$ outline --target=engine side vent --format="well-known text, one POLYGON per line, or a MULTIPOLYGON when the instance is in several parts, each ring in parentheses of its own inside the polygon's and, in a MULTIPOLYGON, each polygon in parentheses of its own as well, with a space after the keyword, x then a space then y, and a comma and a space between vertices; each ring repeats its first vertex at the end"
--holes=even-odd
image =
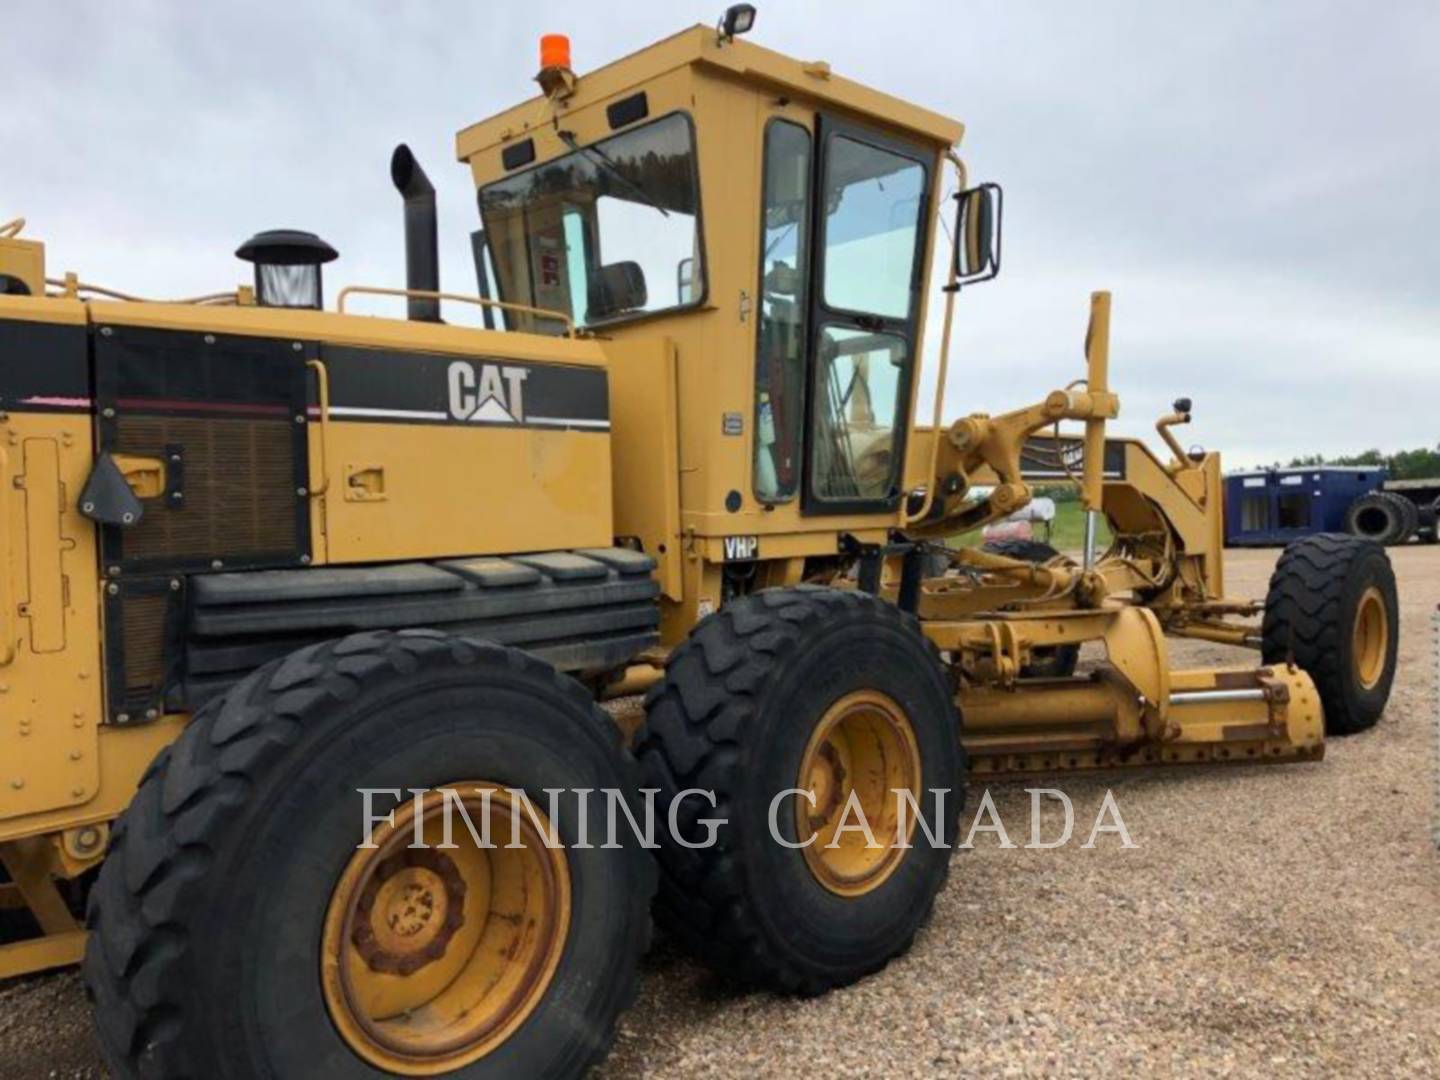
POLYGON ((107 717, 110 723, 131 724, 153 720, 165 710, 167 697, 179 690, 184 611, 183 579, 166 576, 133 578, 108 583, 105 592, 106 622, 106 683, 107 717))
POLYGON ((168 463, 169 482, 165 495, 147 505, 140 522, 122 533, 125 559, 152 564, 176 565, 197 560, 248 563, 292 560, 296 553, 295 510, 296 499, 294 422, 290 419, 232 419, 134 415, 120 417, 116 423, 115 449, 118 453, 160 458, 168 463))
POLYGON ((101 325, 95 339, 95 377, 101 451, 158 459, 164 463, 164 489, 143 499, 143 517, 130 527, 106 526, 101 533, 104 558, 109 576, 302 565, 309 553, 309 509, 306 448, 308 359, 315 353, 314 343, 101 325))

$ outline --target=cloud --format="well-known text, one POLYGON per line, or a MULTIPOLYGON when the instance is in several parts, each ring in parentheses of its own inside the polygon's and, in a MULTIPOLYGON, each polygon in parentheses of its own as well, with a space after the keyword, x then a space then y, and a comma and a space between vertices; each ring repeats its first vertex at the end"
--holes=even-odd
MULTIPOLYGON (((1417 0, 1376 5, 1332 0, 1246 5, 920 3, 850 4, 762 3, 754 39, 796 56, 826 58, 838 72, 964 120, 971 175, 1006 185, 1006 268, 1000 280, 962 295, 946 415, 1015 406, 1078 375, 1089 290, 1115 290, 1113 383, 1124 401, 1119 430, 1140 435, 1174 395, 1196 399, 1194 436, 1244 463, 1307 453, 1433 444, 1440 359, 1440 142, 1433 137, 1433 103, 1440 99, 1440 6, 1417 0)), ((343 253, 328 280, 402 283, 401 219, 385 168, 393 144, 409 141, 440 191, 444 280, 471 287, 467 234, 477 219, 467 171, 453 161, 453 132, 530 94, 540 32, 570 32, 578 67, 588 70, 696 21, 712 22, 724 4, 507 5, 441 0, 411 5, 347 2, 198 5, 12 1, 6 5, 8 107, 0 111, 0 218, 25 213, 55 267, 133 291, 172 296, 212 290, 245 277, 231 252, 255 230, 289 225, 317 230, 343 253)))

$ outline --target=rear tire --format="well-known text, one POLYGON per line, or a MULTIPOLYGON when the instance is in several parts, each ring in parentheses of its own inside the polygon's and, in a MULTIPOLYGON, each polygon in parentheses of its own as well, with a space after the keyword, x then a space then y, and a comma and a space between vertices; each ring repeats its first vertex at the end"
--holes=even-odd
MULTIPOLYGON (((686 788, 715 792, 717 806, 691 796, 683 805, 679 833, 692 843, 706 840, 704 818, 728 820, 711 848, 686 849, 667 831, 658 855, 662 873, 656 920, 715 971, 746 984, 811 995, 856 981, 906 951, 930 912, 948 871, 950 850, 929 843, 916 821, 909 850, 890 845, 840 884, 820 842, 803 851, 780 845, 771 834, 772 807, 777 832, 788 844, 801 842, 800 796, 779 794, 797 788, 804 763, 841 758, 851 771, 835 768, 809 783, 819 809, 847 798, 840 791, 872 771, 858 763, 871 734, 854 728, 839 751, 827 740, 815 754, 816 740, 846 702, 887 702, 898 709, 913 736, 913 783, 921 793, 919 821, 942 843, 952 844, 963 796, 964 762, 952 692, 938 656, 921 634, 914 618, 864 592, 803 587, 763 591, 732 602, 698 626, 672 655, 663 681, 650 691, 638 752, 648 787, 660 788, 656 808, 668 810, 686 788), (943 803, 929 793, 945 788, 943 803)), ((887 776, 905 754, 882 749, 875 774, 887 776)), ((886 847, 882 822, 871 819, 877 846, 886 847)), ((872 745, 889 745, 877 720, 872 745)))
MULTIPOLYGON (((263 667, 202 709, 178 740, 157 758, 117 827, 89 908, 91 935, 83 968, 103 1049, 115 1075, 123 1077, 377 1077, 440 1071, 454 1077, 580 1076, 606 1054, 618 1014, 634 998, 638 957, 647 943, 655 869, 638 842, 620 850, 574 849, 579 806, 565 797, 551 820, 565 848, 555 853, 564 884, 564 914, 533 931, 551 938, 545 961, 518 973, 520 992, 479 977, 530 951, 515 898, 516 865, 474 845, 458 822, 454 856, 437 848, 396 854, 369 877, 361 920, 345 923, 340 956, 326 954, 330 920, 366 833, 362 789, 435 788, 481 778, 525 791, 539 810, 548 807, 544 787, 637 790, 638 775, 615 730, 580 686, 527 653, 424 631, 366 633, 304 649, 263 667), (331 990, 339 971, 406 979, 427 964, 467 964, 433 995, 460 988, 462 1008, 441 1035, 463 1034, 458 1051, 434 1036, 418 1066, 377 1064, 376 1050, 359 1042, 331 990), (482 887, 451 884, 468 860, 491 860, 482 887), (473 1019, 497 1009, 504 1020, 482 1034, 473 1019), (517 946, 498 962, 488 945, 496 939, 517 946), (462 914, 442 923, 436 910, 462 914)), ((383 1032, 376 1045, 435 1014, 429 1004, 364 1020, 383 1032)), ((377 795, 371 809, 401 819, 410 802, 377 795)), ((599 794, 586 812, 593 827, 605 810, 599 794)), ((527 876, 520 897, 548 889, 527 876)))
POLYGON ((1321 698, 1327 735, 1348 735, 1373 727, 1385 707, 1394 678, 1399 634, 1398 604, 1395 577, 1387 554, 1378 543, 1342 534, 1319 534, 1291 543, 1283 553, 1270 580, 1262 629, 1262 653, 1265 664, 1281 664, 1291 659, 1312 677, 1321 698))
MULTIPOLYGON (((1079 644, 1032 648, 1030 661, 1020 670, 1021 678, 1066 678, 1074 675, 1080 651, 1079 644)), ((1062 555, 1048 543, 1030 540, 997 540, 984 543, 982 550, 992 553, 1041 565, 1062 555)))

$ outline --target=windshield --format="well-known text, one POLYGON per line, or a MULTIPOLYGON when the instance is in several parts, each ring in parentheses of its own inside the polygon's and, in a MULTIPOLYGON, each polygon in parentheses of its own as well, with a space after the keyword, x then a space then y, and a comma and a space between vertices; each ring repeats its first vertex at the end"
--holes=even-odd
MULTIPOLYGON (((593 144, 480 189, 480 208, 501 300, 565 312, 579 325, 612 321, 696 303, 704 293, 693 131, 686 115, 677 113, 593 144)), ((554 333, 563 328, 555 321, 507 312, 508 327, 554 333)))

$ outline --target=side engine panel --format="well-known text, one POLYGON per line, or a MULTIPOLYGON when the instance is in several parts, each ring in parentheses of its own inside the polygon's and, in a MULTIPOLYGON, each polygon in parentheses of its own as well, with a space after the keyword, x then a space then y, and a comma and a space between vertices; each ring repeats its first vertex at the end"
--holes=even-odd
POLYGON ((39 314, 40 302, 8 297, 0 314, 0 822, 48 810, 81 806, 94 798, 100 785, 99 736, 102 703, 95 530, 76 510, 76 497, 92 466, 88 351, 83 309, 77 304, 39 314))
POLYGON ((112 817, 128 798, 144 764, 201 701, 265 660, 304 643, 372 627, 435 626, 527 647, 573 673, 610 671, 659 640, 653 559, 613 544, 608 378, 602 355, 592 342, 566 342, 318 313, 2 297, 0 309, 0 835, 112 817))
POLYGON ((321 472, 316 562, 333 564, 607 546, 612 542, 611 445, 607 371, 603 367, 529 360, 483 353, 456 354, 416 348, 396 349, 324 343, 319 354, 328 389, 328 410, 312 400, 312 465, 321 472))

